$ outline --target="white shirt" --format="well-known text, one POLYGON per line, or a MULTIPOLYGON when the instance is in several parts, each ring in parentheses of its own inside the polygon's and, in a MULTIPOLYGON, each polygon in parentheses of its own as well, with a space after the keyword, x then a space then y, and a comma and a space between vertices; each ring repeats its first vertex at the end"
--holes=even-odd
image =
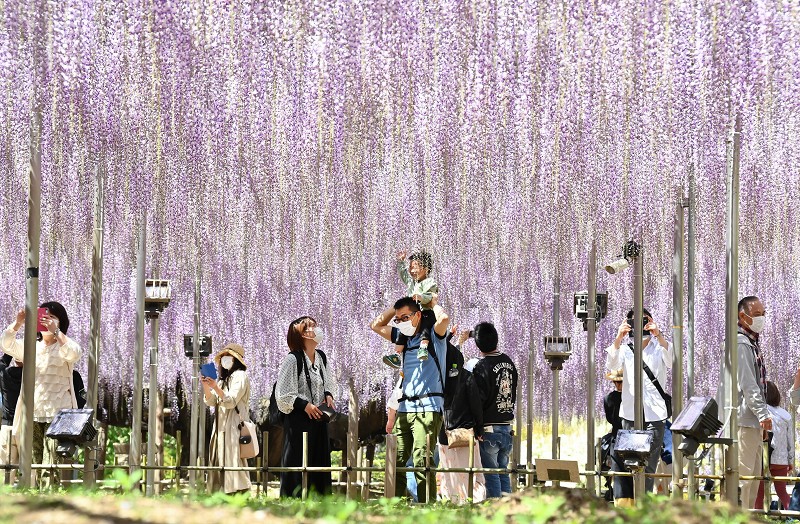
MULTIPOLYGON (((624 342, 617 350, 613 344, 606 348, 607 355, 606 366, 607 371, 613 371, 623 367, 623 378, 622 401, 620 412, 620 417, 629 421, 634 421, 634 357, 633 350, 624 342)), ((666 370, 671 368, 673 356, 673 345, 669 342, 667 348, 660 346, 656 337, 650 337, 650 341, 642 350, 643 359, 652 372, 664 391, 669 395, 670 391, 666 382, 666 370)), ((642 380, 644 392, 643 405, 646 422, 661 421, 668 418, 665 402, 642 368, 642 380)))
POLYGON ((791 433, 791 415, 784 409, 779 407, 767 406, 773 422, 773 433, 772 442, 773 450, 770 463, 774 465, 787 465, 794 466, 794 457, 795 447, 791 433))

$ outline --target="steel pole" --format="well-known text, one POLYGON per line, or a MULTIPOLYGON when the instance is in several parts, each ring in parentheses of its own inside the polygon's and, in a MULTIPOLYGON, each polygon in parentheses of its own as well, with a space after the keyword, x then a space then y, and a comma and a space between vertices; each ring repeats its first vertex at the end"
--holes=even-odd
MULTIPOLYGON (((643 318, 643 247, 638 257, 635 258, 634 267, 634 327, 632 331, 634 344, 634 430, 643 430, 644 426, 643 397, 643 352, 641 330, 643 318)), ((644 471, 634 474, 634 493, 638 495, 645 492, 645 482, 644 471)))
MULTIPOLYGON (((190 429, 190 457, 189 462, 191 466, 198 466, 197 462, 199 438, 199 412, 200 406, 199 389, 200 385, 199 380, 200 359, 199 352, 199 338, 200 328, 199 323, 200 309, 201 279, 199 269, 196 274, 195 285, 193 338, 192 357, 193 363, 191 385, 191 406, 190 429)), ((196 472, 190 469, 189 476, 189 482, 191 489, 196 490, 198 487, 196 483, 196 472)))
MULTIPOLYGON (((596 372, 595 349, 596 325, 596 245, 594 240, 589 254, 587 278, 588 282, 587 329, 587 424, 587 471, 594 472, 596 468, 595 453, 596 398, 596 372)), ((589 493, 595 494, 595 476, 588 475, 586 487, 589 493)))
MULTIPOLYGON (((533 432, 533 402, 534 390, 533 385, 534 363, 534 355, 535 345, 533 336, 531 334, 529 342, 529 346, 527 368, 527 429, 526 452, 526 463, 529 470, 532 470, 533 460, 532 462, 533 448, 532 438, 533 432)), ((533 475, 528 475, 526 484, 529 486, 533 484, 533 475)))
POLYGON ((726 409, 730 414, 729 429, 733 442, 726 450, 725 487, 725 497, 730 503, 735 505, 739 503, 738 491, 739 487, 738 412, 739 395, 738 376, 738 347, 737 343, 738 321, 738 296, 739 212, 739 159, 741 143, 741 116, 737 114, 727 141, 727 204, 726 237, 727 244, 726 257, 727 276, 726 283, 726 332, 725 343, 727 367, 724 371, 728 383, 726 409))
MULTIPOLYGON (((687 319, 686 342, 686 397, 691 398, 694 394, 694 328, 695 312, 694 308, 695 302, 695 224, 694 217, 695 205, 693 168, 690 172, 687 219, 688 223, 687 244, 687 319)), ((687 489, 689 499, 694 498, 696 492, 695 473, 695 461, 687 461, 687 489)))
MULTIPOLYGON (((156 430, 158 414, 158 397, 159 393, 158 386, 158 344, 160 316, 156 315, 151 320, 151 337, 149 375, 148 418, 147 461, 148 466, 155 465, 156 445, 156 430)), ((154 495, 154 486, 155 470, 148 469, 146 475, 146 494, 150 496, 154 495)))
POLYGON ((136 305, 136 332, 134 356, 132 418, 132 427, 130 437, 130 447, 129 456, 130 474, 140 470, 141 460, 143 385, 143 370, 145 315, 144 309, 145 289, 145 281, 147 222, 146 214, 143 214, 139 232, 137 262, 136 305))
MULTIPOLYGON (((559 370, 555 369, 553 373, 552 393, 551 434, 552 439, 551 444, 551 455, 554 460, 559 458, 558 442, 559 438, 559 370)), ((553 298, 553 331, 555 337, 559 336, 560 326, 560 275, 556 274, 554 285, 553 298)))
MULTIPOLYGON (((684 214, 683 197, 680 193, 675 209, 674 239, 674 249, 672 270, 673 302, 672 328, 673 350, 672 375, 672 392, 673 416, 679 414, 683 407, 683 323, 684 255, 683 247, 684 237, 684 214)), ((673 449, 672 496, 679 499, 683 499, 683 468, 684 462, 682 453, 677 452, 682 439, 680 435, 672 433, 673 449)))
MULTIPOLYGON (((96 166, 96 187, 94 217, 92 270, 92 286, 90 310, 90 339, 88 355, 88 377, 86 406, 94 410, 92 422, 96 420, 98 400, 98 365, 101 342, 100 326, 101 322, 102 294, 104 226, 104 198, 105 168, 104 157, 101 155, 96 166)), ((85 447, 84 480, 84 486, 91 489, 96 482, 97 454, 97 439, 96 437, 85 447)))
POLYGON ((22 384, 19 406, 22 410, 21 415, 19 456, 21 477, 19 485, 24 488, 31 487, 32 473, 34 389, 35 383, 39 288, 39 261, 41 222, 41 136, 42 116, 41 109, 38 105, 33 111, 30 134, 30 155, 28 205, 28 241, 26 283, 26 292, 22 384))

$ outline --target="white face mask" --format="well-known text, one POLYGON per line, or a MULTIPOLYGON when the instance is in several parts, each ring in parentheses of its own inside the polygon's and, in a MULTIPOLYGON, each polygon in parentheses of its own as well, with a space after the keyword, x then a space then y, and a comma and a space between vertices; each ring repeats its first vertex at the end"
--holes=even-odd
POLYGON ((222 357, 220 361, 221 365, 224 369, 229 370, 233 367, 234 359, 232 356, 227 355, 222 357))
POLYGON ((411 320, 395 324, 397 328, 404 336, 409 337, 414 336, 416 332, 416 327, 413 325, 411 320))
POLYGON ((318 327, 315 327, 314 330, 315 335, 313 339, 317 344, 321 344, 324 339, 324 334, 322 328, 318 327))
POLYGON ((756 316, 752 318, 752 322, 749 329, 753 332, 757 334, 762 333, 765 327, 765 316, 756 316))

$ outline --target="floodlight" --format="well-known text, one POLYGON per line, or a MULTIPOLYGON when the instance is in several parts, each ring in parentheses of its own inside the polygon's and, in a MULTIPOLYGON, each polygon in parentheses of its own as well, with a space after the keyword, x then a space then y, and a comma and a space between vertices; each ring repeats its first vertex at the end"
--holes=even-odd
POLYGON ((605 270, 610 274, 616 274, 627 269, 630 265, 628 260, 621 258, 605 266, 605 270))
POLYGON ((649 459, 652 444, 654 436, 653 431, 641 430, 619 430, 617 434, 615 447, 614 450, 618 457, 623 461, 625 466, 632 471, 638 471, 645 467, 649 459))
POLYGON ((678 449, 687 457, 694 455, 700 443, 707 442, 710 437, 715 437, 724 424, 718 419, 718 405, 713 397, 691 397, 684 408, 675 419, 671 427, 671 432, 683 435, 683 440, 678 449))
POLYGON ((622 253, 618 259, 605 266, 605 270, 610 274, 617 274, 623 271, 629 267, 632 260, 638 258, 641 254, 641 245, 632 240, 630 240, 623 245, 622 253))
MULTIPOLYGON (((587 331, 588 309, 589 311, 588 302, 589 295, 587 291, 582 291, 574 295, 574 301, 573 308, 575 316, 583 322, 584 331, 587 331)), ((606 317, 608 309, 608 292, 598 292, 596 295, 595 319, 598 324, 602 319, 606 317)))
POLYGON ((97 434, 96 430, 92 425, 93 409, 62 409, 57 413, 45 434, 48 437, 57 441, 57 447, 56 451, 57 455, 64 458, 68 458, 73 456, 77 448, 93 440, 97 434))
POLYGON ((147 318, 157 318, 162 311, 167 307, 171 299, 172 292, 170 280, 148 279, 145 282, 145 310, 147 318))
POLYGON ((570 337, 545 336, 544 339, 545 350, 544 351, 544 355, 552 370, 561 370, 563 367, 563 363, 568 359, 571 354, 571 341, 570 337))
MULTIPOLYGON (((212 351, 212 336, 206 334, 206 335, 199 335, 198 356, 203 356, 205 357, 210 355, 212 351)), ((184 354, 188 357, 193 357, 193 334, 184 334, 183 337, 184 354)))

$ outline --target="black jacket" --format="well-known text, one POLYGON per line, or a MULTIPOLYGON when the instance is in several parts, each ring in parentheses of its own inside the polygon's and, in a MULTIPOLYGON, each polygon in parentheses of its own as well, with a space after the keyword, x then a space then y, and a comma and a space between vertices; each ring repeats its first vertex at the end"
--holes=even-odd
POLYGON ((4 355, 0 360, 0 392, 2 392, 2 419, 10 425, 14 418, 17 402, 21 391, 22 373, 22 368, 18 367, 8 367, 12 360, 12 356, 4 355))
POLYGON ((475 425, 476 433, 482 432, 484 426, 496 424, 509 424, 514 418, 514 412, 518 379, 518 373, 515 365, 507 355, 501 353, 487 355, 476 364, 472 372, 472 378, 475 383, 475 390, 479 396, 481 409, 476 415, 475 425))
POLYGON ((622 400, 622 396, 621 392, 614 390, 607 394, 604 399, 604 408, 606 419, 612 426, 612 435, 616 436, 617 432, 622 428, 622 422, 619 414, 622 400))

